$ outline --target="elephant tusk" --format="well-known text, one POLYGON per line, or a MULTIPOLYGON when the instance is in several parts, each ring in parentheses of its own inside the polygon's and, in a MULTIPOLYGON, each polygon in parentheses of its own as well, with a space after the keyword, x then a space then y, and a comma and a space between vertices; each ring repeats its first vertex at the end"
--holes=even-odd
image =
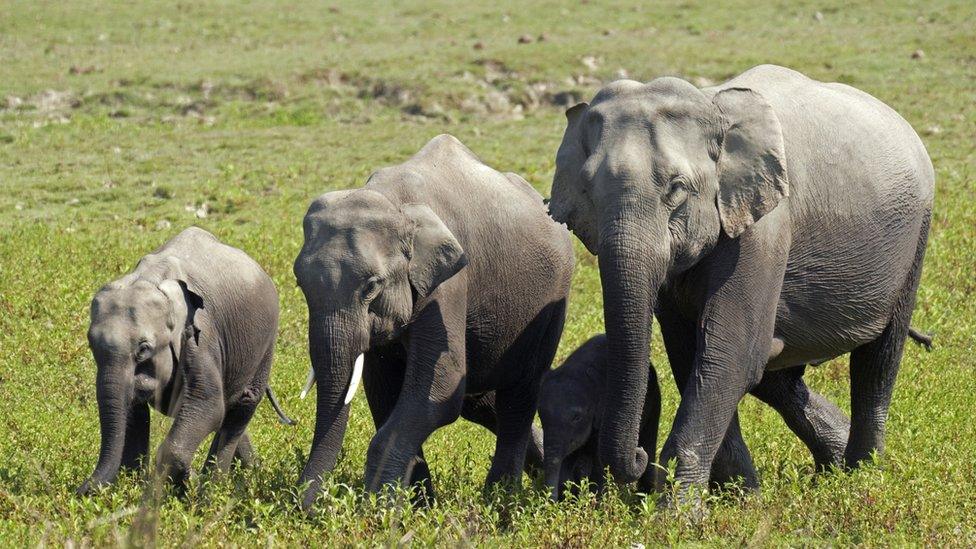
POLYGON ((307 377, 306 382, 300 394, 300 399, 305 399, 308 393, 311 389, 315 382, 315 378, 314 369, 310 368, 307 377))
POLYGON ((354 397, 360 383, 362 377, 364 362, 364 354, 360 354, 356 359, 354 364, 352 376, 349 387, 344 399, 344 404, 348 405, 354 397))

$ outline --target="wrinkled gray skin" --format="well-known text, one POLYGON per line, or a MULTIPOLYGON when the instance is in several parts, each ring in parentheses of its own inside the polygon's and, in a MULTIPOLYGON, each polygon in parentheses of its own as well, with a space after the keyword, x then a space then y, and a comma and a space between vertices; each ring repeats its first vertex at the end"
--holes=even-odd
MULTIPOLYGON (((580 485, 583 480, 593 481, 598 489, 602 488, 604 477, 598 451, 599 429, 602 421, 606 390, 607 342, 605 335, 601 334, 590 339, 573 352, 560 367, 547 373, 543 380, 539 398, 539 413, 543 428, 545 481, 550 490, 552 500, 561 500, 566 482, 580 485)), ((809 447, 820 468, 830 465, 832 455, 843 450, 849 428, 849 419, 821 395, 811 391, 802 380, 803 367, 783 372, 767 372, 758 386, 751 391, 753 395, 768 403, 776 404, 789 426, 809 447)), ((656 449, 660 406, 660 390, 653 365, 649 364, 648 387, 639 427, 638 444, 644 449, 656 449)), ((757 488, 757 479, 751 467, 735 467, 735 459, 750 459, 747 453, 742 456, 723 456, 713 462, 710 483, 716 489, 731 481, 741 481, 746 489, 757 488), (747 476, 735 478, 744 472, 747 476)), ((658 469, 650 463, 638 481, 638 489, 646 493, 655 488, 658 469)), ((919 344, 930 348, 932 338, 913 329, 909 335, 919 344)))
POLYGON ((375 172, 362 189, 326 193, 313 201, 304 219, 304 244, 293 268, 308 305, 310 358, 318 384, 316 426, 309 458, 299 481, 308 484, 302 505, 310 509, 319 490, 322 475, 334 468, 350 412, 345 400, 356 357, 365 351, 364 388, 377 431, 369 446, 365 475, 366 487, 374 492, 391 483, 419 484, 432 489, 421 445, 434 430, 452 422, 460 415, 487 426, 498 436, 487 484, 519 478, 529 445, 534 445, 531 428, 541 376, 549 369, 561 333, 574 261, 569 231, 549 218, 540 195, 516 174, 502 174, 487 166, 454 137, 441 134, 403 164, 375 172))
MULTIPOLYGON (((722 85, 700 90, 678 78, 661 78, 646 84, 625 80, 609 84, 589 103, 568 110, 568 126, 558 153, 550 210, 555 219, 566 222, 592 253, 599 255, 609 353, 616 363, 606 373, 610 400, 600 430, 600 457, 619 481, 633 481, 645 470, 647 455, 638 445, 639 420, 644 401, 651 315, 656 313, 682 399, 660 461, 677 460, 676 479, 686 489, 707 482, 712 461, 726 454, 736 467, 752 467, 739 433, 735 406, 770 373, 771 397, 797 389, 797 366, 851 352, 851 418, 849 434, 832 414, 794 415, 796 422, 816 423, 829 462, 853 467, 884 449, 885 421, 920 278, 934 193, 934 172, 922 143, 907 122, 880 101, 847 85, 817 82, 784 67, 759 66, 722 85)), ((797 410, 782 405, 781 413, 796 414, 797 410)))
POLYGON ((96 469, 77 491, 85 494, 114 481, 121 467, 134 469, 144 465, 149 443, 150 405, 175 419, 156 455, 156 472, 171 479, 180 488, 184 487, 194 453, 207 435, 216 432, 206 463, 227 471, 234 458, 247 462, 252 458, 251 444, 245 429, 268 386, 279 312, 277 291, 268 275, 246 253, 221 243, 207 231, 191 226, 140 261, 133 272, 101 288, 92 301, 88 341, 97 365, 96 387, 102 443, 96 469))
MULTIPOLYGON (((539 413, 543 428, 545 481, 551 492, 551 499, 561 499, 567 482, 579 484, 585 479, 594 482, 598 489, 602 488, 604 477, 597 450, 598 432, 601 423, 606 394, 607 344, 606 337, 601 334, 590 339, 573 352, 559 368, 549 371, 543 379, 539 400, 539 413)), ((638 440, 641 447, 656 448, 658 425, 660 414, 660 395, 655 369, 649 364, 648 373, 648 396, 642 413, 638 440)), ((649 463, 638 482, 638 488, 646 493, 655 488, 655 468, 649 463)))

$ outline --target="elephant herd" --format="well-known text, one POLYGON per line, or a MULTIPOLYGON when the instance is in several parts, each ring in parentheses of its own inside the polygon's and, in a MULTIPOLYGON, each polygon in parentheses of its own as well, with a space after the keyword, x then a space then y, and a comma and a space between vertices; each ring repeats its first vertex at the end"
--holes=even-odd
MULTIPOLYGON (((682 498, 697 488, 737 479, 756 487, 757 475, 740 432, 736 406, 747 392, 773 407, 810 450, 818 467, 854 467, 883 451, 886 419, 903 350, 915 302, 933 206, 934 172, 923 144, 908 123, 881 101, 846 85, 814 81, 790 69, 766 65, 754 68, 725 83, 700 89, 678 78, 610 82, 592 100, 569 109, 548 204, 520 175, 495 171, 449 134, 435 137, 405 163, 373 172, 363 188, 325 193, 312 201, 303 220, 304 242, 293 266, 307 304, 311 384, 316 381, 316 422, 307 461, 299 479, 306 511, 313 507, 323 478, 335 467, 356 390, 361 381, 376 429, 367 451, 364 483, 371 492, 402 483, 433 497, 433 484, 422 446, 433 431, 462 417, 494 432, 496 444, 486 484, 517 484, 526 465, 541 467, 555 499, 568 481, 637 482, 643 492, 663 487, 656 463, 673 466, 674 491, 682 498), (563 330, 575 259, 570 231, 599 259, 606 333, 595 336, 549 372, 563 330), (649 350, 652 318, 656 316, 681 400, 669 435, 655 460, 661 395, 649 350), (850 352, 850 420, 837 406, 804 385, 804 368, 850 352), (542 433, 532 424, 537 411, 542 419, 542 433)), ((265 392, 284 422, 289 422, 267 386, 278 326, 278 295, 270 278, 251 258, 201 229, 190 227, 141 260, 131 273, 101 288, 92 301, 88 339, 97 367, 96 387, 101 436, 98 464, 79 490, 83 494, 114 481, 120 470, 148 464, 150 406, 175 418, 156 454, 154 471, 182 488, 194 453, 207 436, 214 434, 205 467, 223 470, 253 457, 246 427, 265 392)))

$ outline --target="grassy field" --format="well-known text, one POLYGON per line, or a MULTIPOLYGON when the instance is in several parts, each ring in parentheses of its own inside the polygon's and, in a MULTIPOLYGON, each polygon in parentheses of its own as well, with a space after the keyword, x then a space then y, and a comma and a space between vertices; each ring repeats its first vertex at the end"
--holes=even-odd
MULTIPOLYGON (((249 545, 431 544, 614 546, 671 544, 740 545, 976 545, 976 347, 976 149, 976 7, 970 2, 795 2, 724 3, 720 9, 701 2, 531 3, 407 2, 371 7, 355 2, 282 5, 276 2, 62 2, 0 0, 0 441, 0 545, 68 544, 249 545), (374 169, 402 161, 439 132, 457 135, 491 166, 523 174, 544 196, 548 193, 566 105, 590 97, 600 84, 624 75, 645 80, 671 73, 705 86, 764 62, 788 65, 815 78, 850 83, 892 105, 916 128, 928 147, 937 173, 936 210, 914 324, 936 335, 934 352, 908 346, 891 410, 887 453, 879 466, 814 477, 810 455, 773 411, 749 396, 740 406, 744 433, 762 477, 761 493, 712 501, 704 518, 654 510, 654 502, 628 492, 550 504, 537 484, 512 497, 481 494, 494 439, 480 428, 461 421, 436 433, 426 448, 440 499, 436 507, 420 510, 379 504, 359 492, 371 424, 364 397, 356 397, 341 459, 313 518, 298 513, 296 481, 310 443, 315 405, 296 397, 308 366, 305 305, 290 268, 302 240, 300 220, 310 199, 324 191, 361 185, 374 169), (281 293, 282 319, 272 383, 298 427, 284 427, 264 405, 249 427, 262 463, 221 479, 196 478, 190 497, 143 504, 144 483, 131 476, 93 498, 76 498, 72 491, 91 471, 99 451, 93 365, 86 340, 89 300, 100 285, 131 269, 139 257, 193 223, 248 252, 272 275, 281 293)), ((580 247, 569 318, 558 360, 602 328, 602 306, 595 260, 580 247)), ((808 382, 848 410, 847 358, 808 371, 808 382)), ((666 434, 678 400, 658 336, 652 347, 665 392, 663 430, 666 434)), ((153 447, 170 421, 153 414, 153 447)))

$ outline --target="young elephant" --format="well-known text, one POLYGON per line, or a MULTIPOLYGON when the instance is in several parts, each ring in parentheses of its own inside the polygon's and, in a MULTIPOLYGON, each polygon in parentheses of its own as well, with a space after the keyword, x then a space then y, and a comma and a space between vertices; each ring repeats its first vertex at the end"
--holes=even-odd
MULTIPOLYGON (((543 380, 539 400, 539 413, 543 429, 545 482, 550 489, 552 500, 561 499, 566 482, 579 483, 586 478, 602 488, 604 479, 597 446, 599 429, 606 394, 607 342, 605 335, 601 334, 590 339, 573 352, 560 367, 548 372, 543 380)), ((660 393, 655 370, 648 365, 648 393, 640 423, 639 440, 642 447, 655 449, 660 412, 660 393)), ((650 462, 637 484, 641 491, 648 492, 655 487, 655 467, 650 462)))
POLYGON ((246 253, 221 243, 207 231, 191 226, 140 261, 133 272, 101 288, 92 301, 88 341, 98 368, 96 386, 101 434, 101 445, 97 467, 77 492, 84 494, 114 481, 121 467, 136 468, 143 464, 149 445, 149 405, 174 418, 173 425, 157 453, 156 470, 182 487, 195 451, 207 435, 216 431, 206 463, 226 471, 234 457, 247 463, 253 452, 245 429, 265 391, 283 423, 292 423, 279 408, 268 385, 279 312, 277 291, 268 275, 246 253))
POLYGON ((421 445, 435 429, 455 421, 461 415, 495 431, 497 442, 486 484, 519 478, 531 439, 540 378, 549 368, 561 334, 574 259, 568 230, 548 217, 541 196, 518 175, 501 173, 487 166, 454 137, 441 134, 405 163, 373 173, 364 188, 326 193, 313 201, 304 219, 304 244, 293 268, 308 305, 310 358, 318 384, 316 425, 311 450, 300 483, 308 483, 302 504, 309 510, 319 490, 322 475, 334 467, 346 427, 351 400, 361 375, 377 432, 368 449, 365 478, 367 488, 374 491, 396 482, 431 484, 421 445))

